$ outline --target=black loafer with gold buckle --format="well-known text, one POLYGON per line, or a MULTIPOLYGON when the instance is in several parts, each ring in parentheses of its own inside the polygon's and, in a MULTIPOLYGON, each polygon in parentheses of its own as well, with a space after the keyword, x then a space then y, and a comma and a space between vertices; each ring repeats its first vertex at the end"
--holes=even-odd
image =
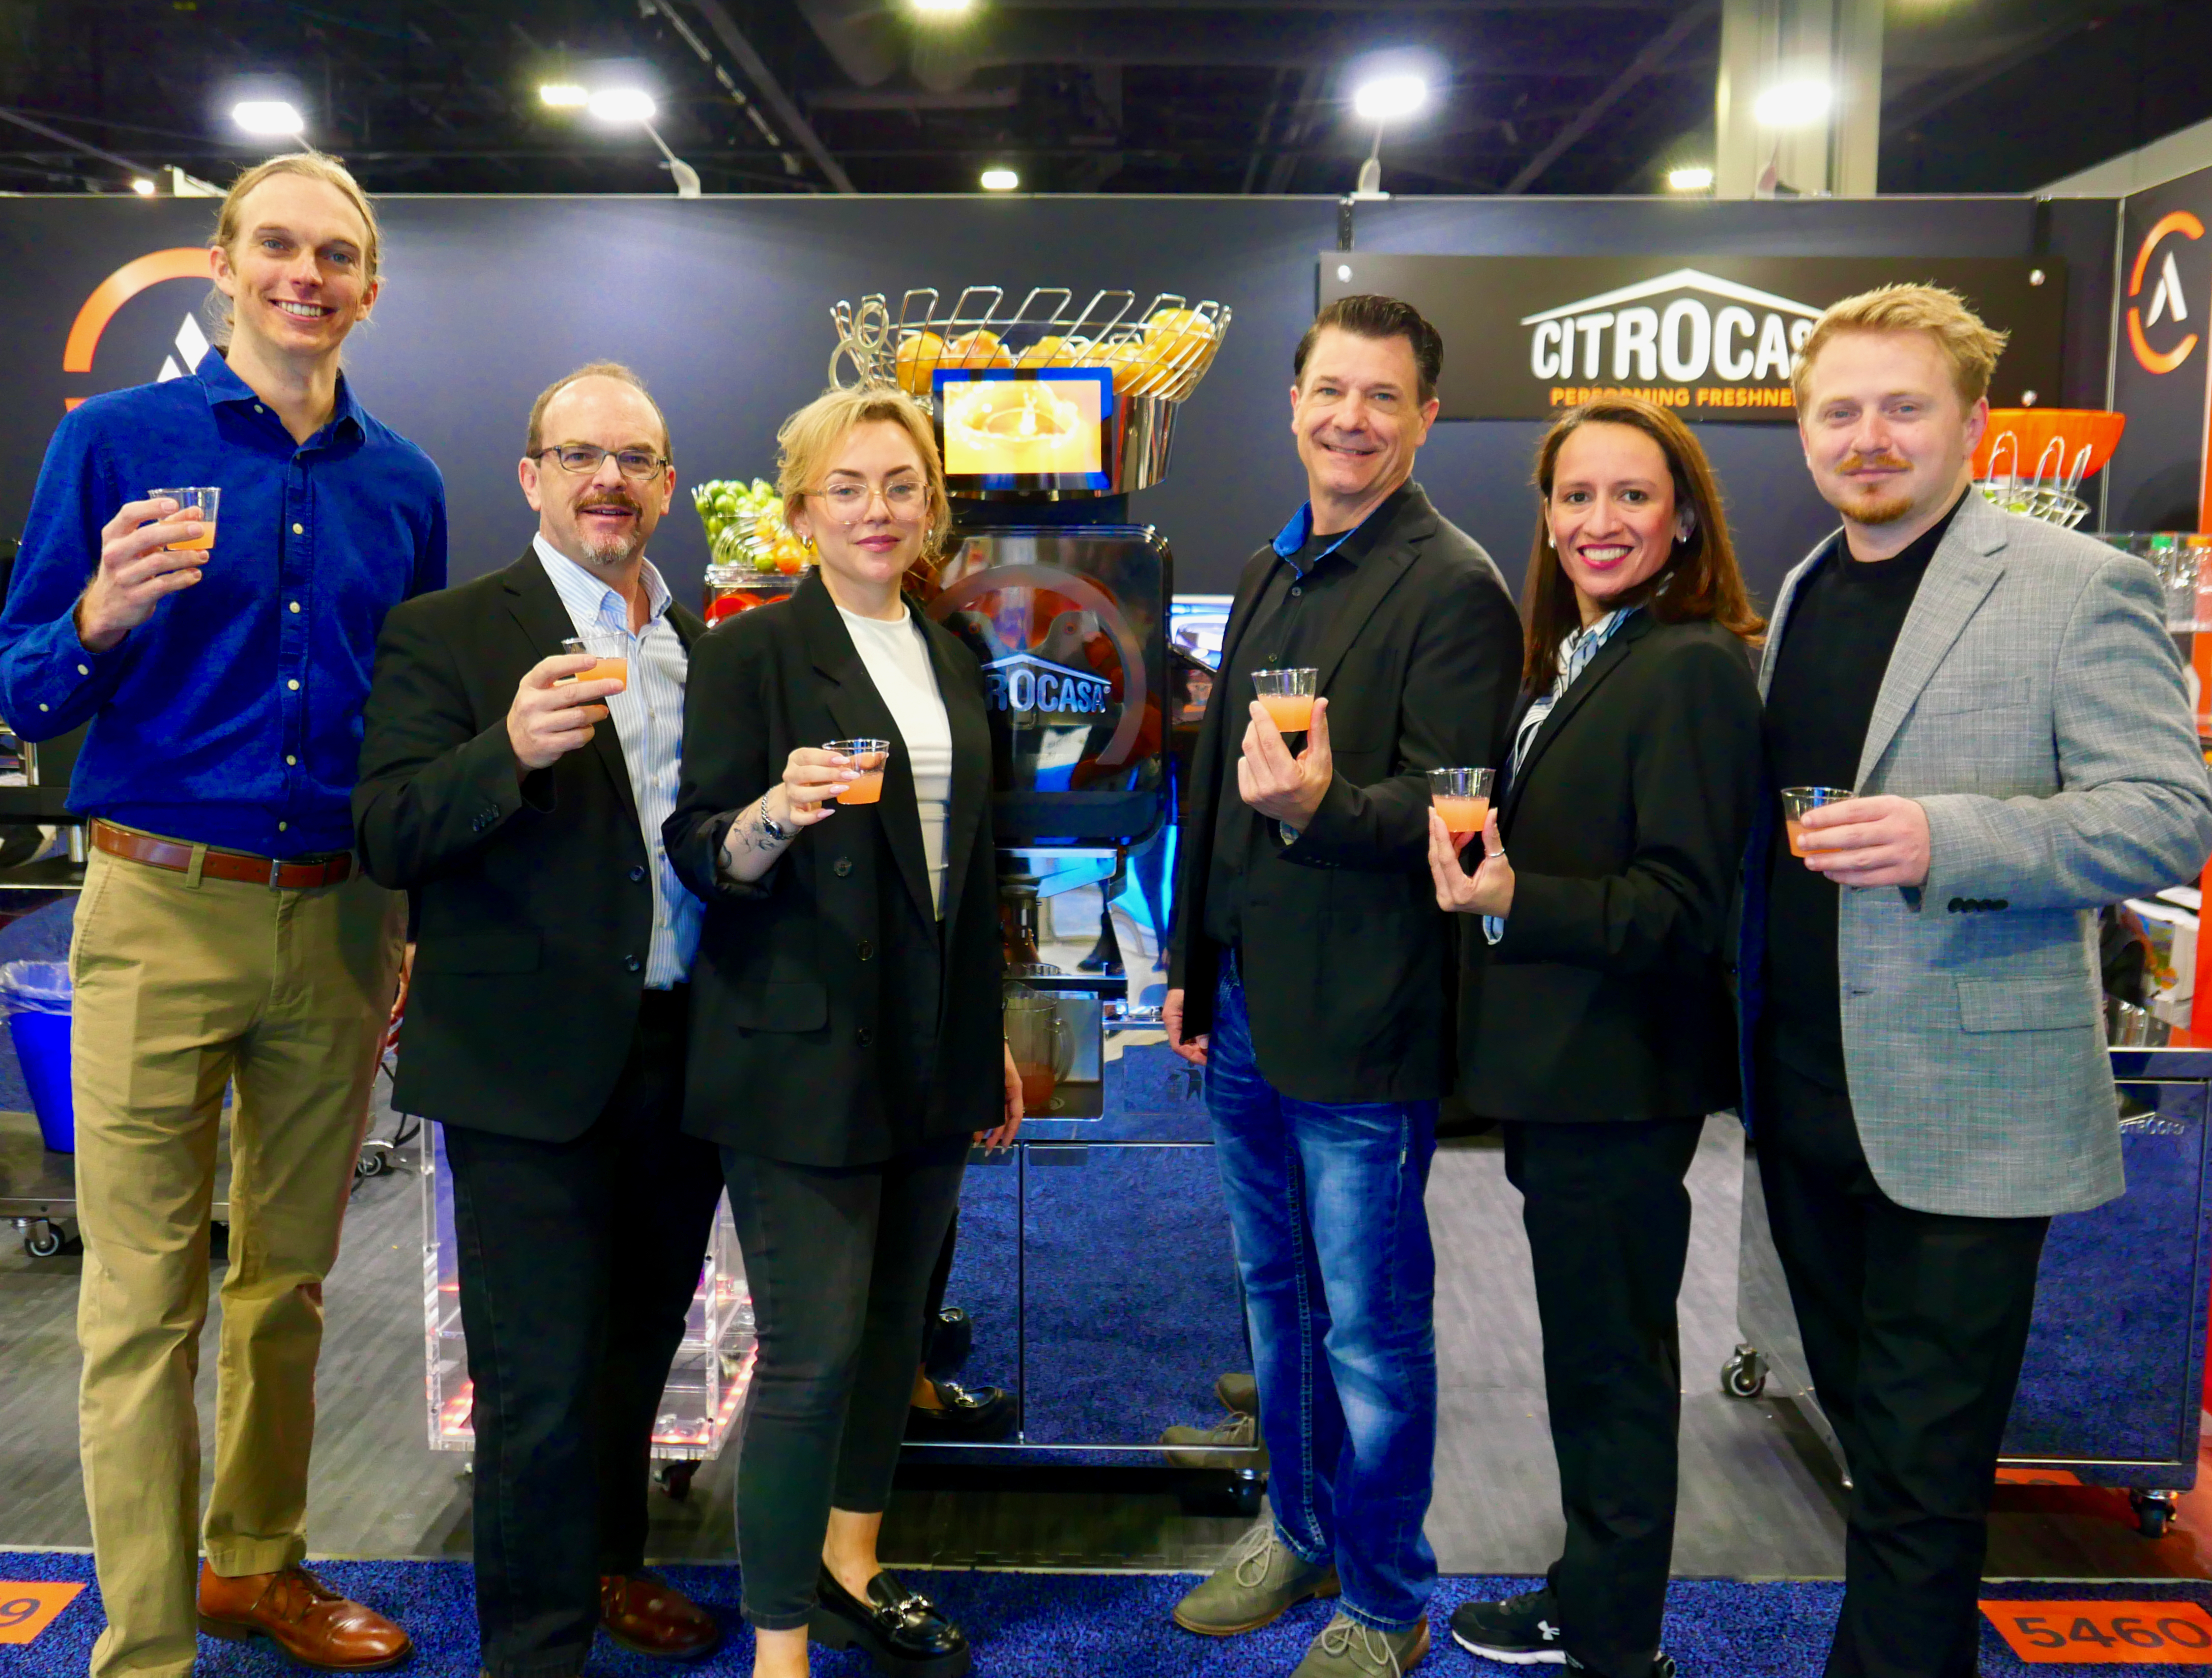
POLYGON ((860 1602, 823 1567, 817 1580, 818 1602, 809 1623, 810 1639, 834 1648, 859 1647, 866 1652, 881 1671, 909 1678, 961 1678, 970 1670, 971 1655, 964 1632, 925 1596, 908 1590, 890 1572, 879 1572, 868 1584, 868 1602, 860 1602))

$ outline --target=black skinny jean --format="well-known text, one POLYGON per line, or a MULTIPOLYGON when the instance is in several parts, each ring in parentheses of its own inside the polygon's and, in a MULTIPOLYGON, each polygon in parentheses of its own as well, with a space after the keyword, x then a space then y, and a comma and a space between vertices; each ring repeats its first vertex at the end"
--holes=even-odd
POLYGON ((2024 1357, 2048 1217, 1985 1218, 1926 1213, 1898 1205, 1875 1181, 1859 1138, 1850 1097, 1760 1055, 1758 1146, 1762 1188, 1818 1398, 1842 1445, 1853 1482, 1847 1517, 1845 1595, 1826 1670, 1827 1678, 1970 1678, 1977 1670, 1982 1620, 1977 1607, 1996 1466, 2024 1357))
POLYGON ((641 1570, 647 1535, 649 1438, 699 1278, 720 1187, 712 1146, 679 1133, 686 1043, 684 993, 647 991, 624 1071, 601 1115, 580 1138, 556 1144, 447 1125, 443 1134, 453 1181, 461 1309, 474 1395, 473 1553, 483 1669, 493 1678, 568 1678, 580 1669, 599 1621, 599 1576, 641 1570))
POLYGON ((1507 1178, 1522 1193, 1541 1330, 1548 1412, 1567 1529, 1561 1557, 1548 1572, 1563 1622, 1566 1651, 1601 1678, 1646 1678, 1660 1647, 1677 1501, 1680 1374, 1677 1309, 1692 1214, 1685 1180, 1705 1124, 1698 1117, 1594 1123, 1508 1122, 1503 1126, 1507 1178))
POLYGON ((922 1339, 924 1300, 955 1209, 969 1143, 961 1136, 865 1167, 823 1169, 724 1149, 724 1171, 756 1316, 759 1350, 743 1414, 737 1498, 737 1533, 746 1616, 761 1630, 798 1629, 810 1620, 830 1508, 869 1514, 885 1508, 900 1450, 922 1339))

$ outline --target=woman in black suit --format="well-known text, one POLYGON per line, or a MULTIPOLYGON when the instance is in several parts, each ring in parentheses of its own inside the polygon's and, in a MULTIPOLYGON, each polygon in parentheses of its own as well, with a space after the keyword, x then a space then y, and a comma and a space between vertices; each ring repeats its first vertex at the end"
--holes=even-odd
POLYGON ((1010 1142, 1021 1115, 1018 1082, 1004 1041, 984 684, 974 655, 902 595, 902 582, 948 522, 944 478, 927 419, 902 393, 827 392, 782 427, 780 484, 790 523, 817 559, 790 598, 726 621, 695 648, 689 680, 682 785, 665 834, 671 860, 708 907, 694 977, 685 1128, 718 1143, 757 1321, 758 1354, 744 1410, 736 1514, 746 1613, 757 1629, 757 1678, 805 1678, 807 1638, 865 1648, 885 1672, 955 1678, 969 1666, 965 1635, 932 1604, 880 1568, 875 1550, 921 1347, 924 1293, 950 1224, 969 1144, 1010 1142), (888 757, 831 752, 824 741, 888 740, 888 757), (863 773, 880 769, 880 801, 861 802, 863 773))
POLYGON ((1433 812, 1430 859, 1440 905, 1464 915, 1459 1033, 1462 1094, 1477 1113, 1502 1121, 1507 1176, 1524 1196, 1567 1538, 1545 1586, 1506 1601, 1464 1604, 1453 1616, 1454 1638, 1473 1652, 1514 1663, 1572 1658, 1603 1678, 1672 1675, 1660 1638, 1673 1532, 1680 1371, 1675 1313, 1691 1218, 1684 1181, 1709 1113, 1734 1105, 1739 1087, 1723 931, 1757 798, 1761 719, 1748 650, 1759 630, 1734 559, 1711 470, 1687 428, 1662 408, 1611 398, 1567 415, 1541 442, 1534 476, 1544 501, 1526 582, 1524 690, 1503 787, 1482 830, 1483 856, 1471 876, 1433 812))

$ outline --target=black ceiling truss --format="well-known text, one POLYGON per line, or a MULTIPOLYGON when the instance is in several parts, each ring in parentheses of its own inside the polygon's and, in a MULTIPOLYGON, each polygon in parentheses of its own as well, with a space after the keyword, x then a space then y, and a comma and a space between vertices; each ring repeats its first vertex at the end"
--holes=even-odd
MULTIPOLYGON (((547 78, 632 74, 656 96, 659 132, 713 192, 971 192, 987 164, 1014 167, 1029 191, 1334 194, 1348 189, 1373 135, 1350 111, 1352 67, 1370 51, 1421 48, 1442 81, 1433 108, 1384 137, 1384 185, 1395 193, 1593 193, 1660 191, 1668 167, 1709 159, 1721 0, 978 0, 964 18, 924 19, 904 0, 538 0, 526 9, 486 0, 389 0, 372 9, 304 0, 0 0, 0 192, 126 192, 131 174, 173 165, 216 182, 273 148, 234 134, 224 113, 241 76, 280 77, 305 108, 312 142, 351 159, 370 187, 419 192, 663 192, 670 178, 651 142, 544 107, 536 89, 547 78)), ((2212 114, 2212 8, 2197 0, 1924 0, 1890 10, 1884 82, 1885 190, 2023 190, 2212 114)))

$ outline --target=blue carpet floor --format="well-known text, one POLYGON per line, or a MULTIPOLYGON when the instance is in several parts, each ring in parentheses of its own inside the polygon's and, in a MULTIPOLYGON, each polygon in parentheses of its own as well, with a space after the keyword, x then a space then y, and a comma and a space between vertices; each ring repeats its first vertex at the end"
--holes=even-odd
MULTIPOLYGON (((1229 1641, 1200 1639, 1173 1629, 1166 1614, 1190 1578, 1127 1573, 1051 1575, 976 1572, 915 1575, 975 1635, 979 1678, 1284 1678, 1327 1616, 1321 1605, 1307 1604, 1263 1632, 1229 1641)), ((1818 1678, 1840 1592, 1839 1584, 1679 1581, 1671 1588, 1668 1643, 1686 1678, 1818 1678)), ((319 1569, 334 1585, 395 1614, 413 1632, 419 1650, 409 1672, 422 1678, 472 1678, 477 1670, 472 1595, 465 1565, 440 1562, 331 1563, 319 1569)), ((88 1588, 31 1646, 0 1649, 0 1673, 35 1678, 78 1678, 101 1622, 95 1588, 88 1588)), ((671 1568, 666 1576, 738 1629, 714 1657, 687 1670, 714 1678, 750 1671, 750 1638, 737 1625, 738 1576, 731 1566, 671 1568)), ((1528 1670, 1474 1662, 1449 1644, 1442 1629, 1452 1607, 1470 1597, 1525 1587, 1527 1582, 1463 1578, 1441 1581, 1432 1613, 1439 1645, 1422 1671, 1496 1678, 1528 1670)), ((2002 1598, 2172 1600, 2212 1604, 2212 1584, 2003 1585, 1990 1591, 2002 1598)), ((267 1646, 201 1640, 200 1678, 274 1678, 298 1672, 267 1646)), ((91 1580, 89 1556, 0 1551, 0 1580, 91 1580)), ((633 1657, 602 1642, 588 1669, 593 1678, 672 1678, 670 1667, 633 1657)), ((1990 1678, 2067 1668, 2027 1668, 1985 1626, 1982 1671, 1990 1678)), ((873 1669, 862 1655, 816 1650, 813 1671, 821 1678, 860 1678, 873 1669)), ((2099 1678, 2149 1678, 2173 1669, 2129 1663, 2098 1666, 2099 1678)))

